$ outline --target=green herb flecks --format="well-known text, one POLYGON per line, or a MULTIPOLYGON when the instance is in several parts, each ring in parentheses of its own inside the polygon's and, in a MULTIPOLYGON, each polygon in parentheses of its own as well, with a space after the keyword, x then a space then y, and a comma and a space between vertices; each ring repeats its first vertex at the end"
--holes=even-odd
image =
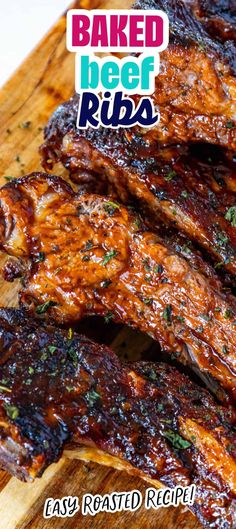
POLYGON ((36 262, 43 262, 45 259, 45 253, 43 252, 39 252, 38 256, 36 260, 36 262))
POLYGON ((221 247, 225 247, 225 246, 228 242, 228 236, 222 231, 218 231, 218 233, 216 235, 216 242, 217 246, 221 247))
POLYGON ((88 402, 91 407, 100 399, 100 396, 98 392, 93 389, 86 394, 86 398, 88 402))
POLYGON ((57 346, 51 345, 49 345, 48 348, 49 353, 52 354, 57 350, 57 346))
POLYGON ((112 283, 113 282, 109 279, 105 280, 101 283, 101 288, 105 289, 109 287, 112 283))
POLYGON ((147 257, 145 258, 144 258, 142 262, 143 262, 145 270, 149 272, 151 269, 151 267, 149 263, 149 258, 147 257))
POLYGON ((17 419, 19 415, 19 411, 17 407, 6 403, 3 404, 3 405, 6 411, 8 417, 13 420, 17 419))
POLYGON ((191 445, 191 443, 190 442, 186 440, 178 434, 171 430, 167 430, 163 432, 163 436, 171 442, 172 446, 176 449, 186 449, 190 447, 191 445))
POLYGON ((171 181, 176 175, 177 177, 177 174, 175 170, 171 170, 164 178, 166 181, 171 181))
POLYGON ((10 393, 13 391, 7 387, 3 385, 0 385, 0 391, 3 392, 1 391, 10 393))
POLYGON ((119 211, 120 207, 120 206, 114 202, 113 201, 109 201, 104 204, 104 209, 109 215, 113 215, 118 208, 119 211))
POLYGON ((31 123, 32 122, 28 120, 28 121, 22 123, 20 127, 23 129, 28 129, 30 127, 31 123))
POLYGON ((229 221, 233 227, 236 227, 236 206, 233 206, 229 208, 225 215, 225 219, 229 221))
POLYGON ((103 265, 101 266, 106 266, 112 259, 118 255, 118 251, 113 249, 111 250, 110 250, 105 254, 101 264, 103 265))
POLYGON ((207 322, 209 322, 211 319, 211 315, 208 313, 202 313, 201 312, 200 317, 206 321, 207 322))
POLYGON ((166 306, 163 312, 163 317, 166 321, 168 325, 170 325, 172 321, 172 307, 170 304, 166 306))
POLYGON ((148 373, 148 375, 149 379, 155 381, 153 380, 157 380, 157 374, 154 369, 151 369, 148 373))
POLYGON ((36 309, 36 313, 39 314, 43 314, 47 312, 49 308, 55 306, 57 303, 51 300, 48 301, 42 304, 37 306, 36 309))
POLYGON ((69 348, 68 353, 67 353, 70 360, 72 360, 75 367, 77 366, 78 362, 78 358, 77 351, 75 349, 71 348, 69 348))
POLYGON ((106 323, 108 324, 113 318, 114 320, 114 314, 112 312, 108 312, 104 318, 105 323, 106 323))
POLYGON ((231 319, 233 316, 233 311, 230 309, 226 309, 224 313, 224 318, 227 319, 231 319))
POLYGON ((73 337, 73 329, 71 328, 69 328, 68 333, 68 340, 71 340, 73 337))
POLYGON ((154 272, 158 274, 162 274, 164 270, 163 266, 160 264, 156 265, 154 268, 154 272))
POLYGON ((227 129, 231 129, 234 128, 234 123, 231 121, 227 121, 225 126, 226 126, 227 129))
POLYGON ((43 352, 40 358, 40 359, 42 362, 46 360, 47 360, 48 356, 49 355, 45 352, 43 352))

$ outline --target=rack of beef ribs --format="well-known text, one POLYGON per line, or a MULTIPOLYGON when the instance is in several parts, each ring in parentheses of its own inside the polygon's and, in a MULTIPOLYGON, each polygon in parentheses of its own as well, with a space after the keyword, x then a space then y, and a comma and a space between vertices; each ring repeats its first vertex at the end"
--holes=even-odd
MULTIPOLYGON (((193 147, 185 145, 163 148, 148 140, 134 129, 129 130, 123 129, 116 130, 94 129, 80 130, 76 128, 76 118, 78 103, 78 96, 74 96, 70 101, 59 107, 50 120, 45 132, 46 141, 41 150, 44 160, 44 167, 51 168, 53 162, 60 160, 70 172, 72 179, 79 183, 81 170, 91 171, 98 174, 97 179, 112 185, 120 200, 126 203, 132 198, 136 200, 139 206, 151 220, 152 226, 156 229, 161 221, 185 234, 187 238, 201 246, 211 257, 215 264, 235 276, 236 268, 236 202, 235 187, 236 163, 226 159, 222 153, 222 160, 215 153, 212 159, 212 148, 206 160, 194 154, 193 147)), ((204 145, 198 149, 207 149, 204 145)))
POLYGON ((0 309, 0 360, 1 366, 0 389, 0 465, 22 480, 31 480, 41 475, 50 463, 58 460, 67 442, 72 441, 78 453, 85 458, 87 446, 89 458, 116 467, 119 462, 119 468, 144 478, 155 486, 159 484, 170 487, 196 484, 196 498, 191 510, 198 516, 204 527, 232 529, 236 496, 236 434, 232 432, 236 419, 234 409, 219 406, 205 390, 199 387, 174 368, 163 363, 158 364, 145 362, 130 364, 122 364, 111 350, 75 333, 57 328, 39 318, 34 321, 28 313, 15 309, 0 309))
MULTIPOLYGON (((141 219, 132 209, 124 207, 106 197, 87 194, 78 195, 61 178, 36 173, 7 184, 0 190, 0 248, 18 260, 23 270, 24 282, 20 297, 21 303, 38 312, 50 312, 57 322, 74 322, 86 315, 100 315, 138 328, 160 342, 162 349, 176 354, 181 361, 195 367, 221 399, 226 399, 227 394, 235 401, 236 393, 236 368, 235 345, 236 333, 235 300, 205 275, 193 267, 191 262, 169 247, 159 235, 146 229, 141 219)), ((9 262, 5 270, 5 278, 10 280, 19 275, 16 265, 9 262)))

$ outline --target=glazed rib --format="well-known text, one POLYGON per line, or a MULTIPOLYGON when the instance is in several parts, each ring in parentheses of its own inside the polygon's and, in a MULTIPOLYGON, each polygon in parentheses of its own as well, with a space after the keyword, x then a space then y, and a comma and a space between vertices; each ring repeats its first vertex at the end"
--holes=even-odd
POLYGON ((45 132, 46 141, 41 150, 44 160, 44 167, 51 168, 53 162, 60 160, 70 172, 72 179, 79 181, 78 173, 82 170, 92 171, 98 174, 101 180, 106 180, 113 185, 120 199, 126 203, 130 196, 138 201, 142 208, 146 210, 155 229, 161 220, 186 234, 187 238, 196 242, 213 258, 217 266, 221 267, 236 276, 236 196, 235 192, 236 172, 236 164, 217 159, 214 163, 210 154, 203 164, 187 146, 158 149, 157 145, 144 140, 135 130, 128 131, 123 129, 117 131, 105 129, 83 131, 76 128, 76 118, 78 103, 78 96, 74 96, 70 101, 59 107, 49 122, 45 132), (235 219, 231 218, 230 212, 235 213, 235 219))
POLYGON ((139 0, 134 4, 134 8, 147 9, 162 9, 168 16, 170 24, 170 43, 166 50, 161 53, 161 70, 156 79, 156 88, 152 97, 154 104, 160 108, 161 123, 151 129, 144 129, 141 133, 150 138, 167 143, 194 141, 203 141, 227 147, 235 150, 236 140, 235 116, 236 94, 236 82, 235 78, 236 66, 235 58, 236 50, 234 43, 229 41, 221 43, 210 35, 201 20, 195 17, 190 7, 180 0, 139 0))
POLYGON ((58 459, 66 443, 72 440, 83 458, 87 446, 91 458, 99 453, 101 462, 120 463, 120 467, 157 485, 160 481, 165 486, 186 485, 195 483, 197 487, 196 500, 191 508, 205 527, 232 529, 234 504, 236 496, 236 438, 232 428, 235 423, 235 411, 217 405, 207 392, 196 385, 174 368, 163 364, 144 363, 122 366, 112 351, 83 337, 31 319, 28 313, 12 309, 0 309, 1 374, 0 387, 0 465, 22 480, 31 480, 41 475, 47 466, 58 459))
POLYGON ((234 305, 229 303, 227 297, 212 284, 204 275, 192 268, 190 263, 173 251, 154 233, 143 229, 141 219, 133 212, 106 198, 95 195, 76 195, 62 179, 38 173, 7 184, 0 191, 1 249, 25 263, 25 272, 19 270, 16 264, 8 264, 5 271, 5 278, 10 280, 23 273, 25 280, 25 285, 21 293, 21 302, 38 311, 49 311, 58 322, 77 321, 85 315, 98 314, 137 327, 159 341, 163 349, 176 353, 183 362, 196 366, 205 378, 214 380, 215 390, 221 399, 226 397, 218 384, 235 400, 236 395, 235 318, 234 305))
MULTIPOLYGON (((224 42, 229 40, 235 42, 236 40, 236 9, 234 0, 184 0, 186 4, 190 7, 194 15, 204 26, 209 34, 213 36, 213 38, 224 42)), ((232 43, 228 43, 228 45, 232 45, 232 43)))

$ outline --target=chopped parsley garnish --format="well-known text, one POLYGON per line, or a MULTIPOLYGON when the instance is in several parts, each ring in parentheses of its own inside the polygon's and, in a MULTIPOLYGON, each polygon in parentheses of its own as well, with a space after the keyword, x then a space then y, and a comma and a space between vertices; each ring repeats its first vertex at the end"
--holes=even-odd
POLYGON ((142 300, 145 305, 149 305, 152 304, 153 300, 152 298, 145 298, 145 296, 142 300))
POLYGON ((104 318, 105 323, 107 323, 107 324, 114 318, 114 314, 112 312, 108 312, 104 318))
POLYGON ((236 206, 233 206, 229 208, 225 215, 225 219, 229 221, 233 227, 236 227, 236 206))
POLYGON ((113 282, 109 279, 106 279, 108 280, 104 280, 101 284, 101 287, 104 288, 108 288, 112 283, 113 282))
POLYGON ((71 340, 73 337, 73 329, 71 328, 69 328, 68 333, 68 340, 71 340))
POLYGON ((88 239, 85 245, 85 247, 83 251, 87 251, 93 248, 93 242, 90 238, 89 241, 88 239))
POLYGON ((74 388, 71 386, 66 386, 66 389, 68 392, 72 392, 74 388))
POLYGON ((143 261, 144 267, 146 271, 150 271, 151 270, 151 266, 149 265, 149 261, 148 257, 144 258, 143 261))
POLYGON ((222 352, 223 354, 227 354, 228 350, 227 351, 227 347, 225 344, 222 348, 222 352))
POLYGON ((227 319, 231 319, 233 315, 233 313, 231 309, 226 309, 228 310, 225 310, 224 314, 224 318, 227 319))
POLYGON ((10 181, 14 180, 14 177, 12 176, 4 176, 4 177, 6 181, 10 181))
POLYGON ((68 351, 68 355, 71 360, 72 360, 74 364, 75 366, 78 362, 78 356, 76 350, 75 350, 72 348, 71 347, 68 351))
POLYGON ((171 324, 172 320, 172 307, 171 305, 167 305, 164 310, 163 313, 163 318, 168 322, 166 323, 171 324))
POLYGON ((50 354, 53 354, 57 349, 57 347, 52 345, 49 345, 48 348, 48 352, 49 350, 50 354))
POLYGON ((164 270, 163 266, 160 264, 154 267, 154 272, 160 274, 162 274, 164 270))
POLYGON ((155 380, 157 379, 157 375, 154 369, 151 369, 148 374, 148 375, 151 380, 155 380))
POLYGON ((45 352, 44 351, 40 358, 41 361, 43 361, 47 360, 48 356, 49 355, 45 352))
POLYGON ((37 306, 36 309, 36 313, 39 314, 43 314, 48 311, 49 308, 56 305, 56 303, 54 301, 50 300, 42 304, 37 306))
POLYGON ((211 319, 211 315, 207 313, 203 313, 199 315, 201 316, 200 317, 206 321, 207 322, 209 322, 211 319))
POLYGON ((13 391, 7 387, 3 385, 0 385, 0 391, 2 391, 10 393, 13 391))
POLYGON ((175 170, 172 170, 163 178, 167 181, 171 181, 177 174, 175 170))
POLYGON ((90 406, 93 406, 100 398, 100 396, 98 392, 97 392, 93 389, 86 394, 86 399, 87 399, 90 406))
POLYGON ((13 420, 17 419, 17 418, 19 415, 19 411, 17 407, 6 403, 3 404, 3 405, 6 411, 8 417, 13 420))
POLYGON ((230 129, 234 127, 234 125, 232 121, 227 121, 226 126, 226 128, 230 129))
POLYGON ((31 123, 31 120, 30 122, 29 120, 21 124, 21 128, 26 129, 28 129, 30 127, 31 123))
POLYGON ((184 190, 181 192, 181 196, 184 198, 188 198, 189 194, 186 190, 184 190))
POLYGON ((198 42, 199 49, 203 51, 205 50, 206 46, 205 42, 200 40, 198 42))
POLYGON ((82 261, 85 262, 89 262, 90 260, 90 256, 89 255, 85 255, 82 257, 82 261))
POLYGON ((45 253, 43 252, 39 252, 38 256, 36 260, 36 262, 43 262, 45 259, 45 253))
POLYGON ((30 375, 34 374, 34 368, 30 367, 28 369, 29 374, 32 374, 30 375))
POLYGON ((118 251, 113 249, 113 250, 108 251, 104 256, 103 260, 101 264, 103 265, 101 266, 106 266, 110 261, 112 259, 118 255, 118 251))
POLYGON ((177 449, 185 449, 190 447, 191 445, 191 443, 190 442, 186 440, 178 434, 172 431, 172 430, 168 430, 163 432, 163 436, 170 441, 173 447, 177 449))
POLYGON ((120 207, 119 205, 112 201, 109 201, 104 204, 104 209, 109 215, 113 215, 116 209, 119 209, 120 207))
POLYGON ((221 246, 225 246, 228 242, 228 238, 226 234, 224 232, 220 231, 217 234, 217 239, 216 237, 217 245, 223 247, 221 246))

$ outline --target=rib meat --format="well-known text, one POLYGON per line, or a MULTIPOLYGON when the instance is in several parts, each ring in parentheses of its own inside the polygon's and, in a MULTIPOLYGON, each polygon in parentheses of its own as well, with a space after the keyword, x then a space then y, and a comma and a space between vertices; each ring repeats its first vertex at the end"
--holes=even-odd
MULTIPOLYGON (((25 284, 21 293, 21 302, 28 305, 37 312, 48 310, 58 322, 76 321, 85 315, 98 314, 137 327, 159 341, 163 348, 178 355, 181 360, 197 367, 206 379, 210 378, 215 381, 215 389, 221 398, 225 397, 218 383, 235 399, 236 395, 236 366, 235 347, 236 341, 234 305, 229 303, 227 296, 212 285, 204 275, 192 268, 190 263, 172 250, 154 233, 143 229, 141 219, 133 212, 106 198, 95 195, 76 195, 66 183, 59 178, 38 173, 7 184, 0 191, 0 243, 3 250, 25 264, 25 284)), ((20 273, 16 265, 7 264, 5 277, 11 280, 20 273)))
POLYGON ((22 480, 31 480, 41 475, 47 466, 58 459, 66 442, 73 440, 83 458, 87 447, 91 458, 96 459, 98 452, 101 461, 122 468, 149 481, 154 485, 161 483, 165 486, 188 485, 193 483, 197 485, 196 500, 191 509, 198 517, 204 526, 216 529, 233 529, 235 525, 236 477, 236 438, 233 428, 235 421, 235 411, 216 405, 211 396, 174 368, 163 364, 146 363, 122 365, 110 349, 96 344, 86 338, 31 319, 28 313, 12 309, 0 309, 1 374, 0 387, 0 465, 22 480))
MULTIPOLYGON (((51 168, 53 162, 60 160, 70 172, 73 179, 79 181, 78 174, 81 169, 97 173, 102 180, 108 180, 114 187, 121 200, 126 203, 130 196, 135 198, 149 214, 152 224, 156 227, 160 219, 185 233, 187 237, 201 245, 216 262, 220 266, 235 276, 236 272, 236 197, 235 193, 236 181, 236 164, 219 158, 215 153, 212 160, 211 149, 207 161, 204 155, 204 163, 194 154, 189 146, 166 148, 158 148, 156 144, 145 139, 133 130, 120 129, 116 131, 102 128, 98 130, 88 129, 84 131, 76 128, 76 118, 78 103, 78 96, 74 96, 70 101, 59 107, 49 122, 45 132, 46 141, 41 150, 46 168, 51 168), (234 220, 229 216, 230 211, 235 214, 234 220)), ((207 149, 200 146, 199 150, 207 149)))
POLYGON ((161 70, 156 79, 156 88, 152 97, 154 104, 159 107, 161 116, 160 124, 150 129, 143 129, 142 134, 150 138, 167 143, 191 141, 204 141, 234 149, 236 145, 235 113, 236 107, 236 82, 235 78, 236 66, 236 49, 232 40, 221 43, 210 35, 202 22, 195 17, 191 9, 181 0, 139 0, 135 3, 134 8, 147 9, 161 9, 167 13, 170 24, 170 42, 168 47, 161 55, 161 70))
POLYGON ((224 42, 228 40, 236 41, 236 8, 234 0, 184 0, 186 5, 190 7, 194 15, 204 26, 209 34, 213 36, 213 38, 224 42))

